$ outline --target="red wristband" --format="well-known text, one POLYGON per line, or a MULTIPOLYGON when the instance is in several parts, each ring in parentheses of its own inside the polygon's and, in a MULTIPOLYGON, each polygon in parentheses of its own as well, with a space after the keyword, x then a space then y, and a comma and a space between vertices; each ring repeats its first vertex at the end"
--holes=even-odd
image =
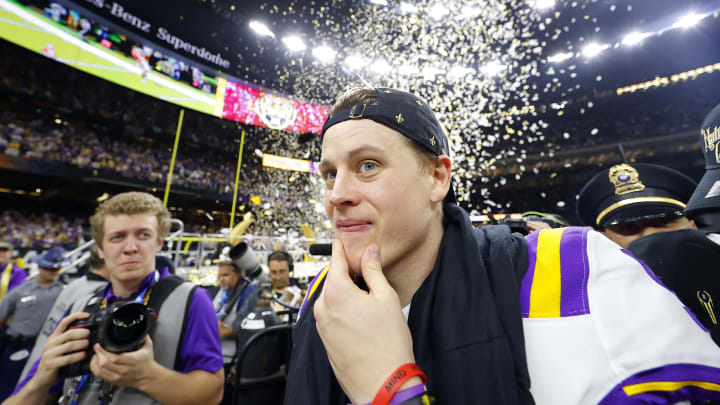
POLYGON ((371 405, 388 405, 395 394, 404 383, 415 376, 420 376, 424 384, 427 384, 427 378, 425 374, 416 363, 408 363, 401 366, 392 373, 390 377, 386 380, 372 401, 371 405))

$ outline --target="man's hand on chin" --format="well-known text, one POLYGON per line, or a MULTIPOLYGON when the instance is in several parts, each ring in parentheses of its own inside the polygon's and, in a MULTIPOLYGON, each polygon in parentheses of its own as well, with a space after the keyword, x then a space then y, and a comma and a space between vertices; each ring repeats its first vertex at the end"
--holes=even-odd
POLYGON ((314 309, 318 332, 327 351, 332 368, 341 386, 353 403, 367 403, 371 401, 385 380, 399 366, 414 361, 411 333, 403 316, 398 296, 383 274, 378 245, 371 244, 365 248, 359 261, 360 272, 368 288, 367 292, 359 288, 353 281, 343 243, 337 238, 333 243, 333 250, 326 281, 321 294, 315 304, 314 309))

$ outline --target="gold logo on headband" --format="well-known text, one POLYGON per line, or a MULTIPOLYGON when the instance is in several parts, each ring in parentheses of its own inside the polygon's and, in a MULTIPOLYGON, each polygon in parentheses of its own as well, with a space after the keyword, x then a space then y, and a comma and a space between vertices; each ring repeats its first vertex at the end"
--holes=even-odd
POLYGON ((384 90, 384 93, 388 94, 393 93, 389 90, 384 90))
POLYGON ((398 124, 402 124, 400 123, 404 122, 404 118, 403 118, 401 113, 399 113, 395 118, 398 124))
POLYGON ((436 143, 435 136, 433 136, 430 138, 430 142, 432 146, 435 146, 436 143))
POLYGON ((419 106, 423 106, 423 104, 420 100, 416 100, 416 102, 419 106))
POLYGON ((615 188, 615 194, 622 195, 629 193, 643 191, 645 188, 644 184, 640 181, 638 171, 628 164, 621 164, 612 167, 609 172, 609 179, 615 188))
POLYGON ((712 299, 709 293, 703 290, 701 291, 697 291, 697 297, 704 308, 705 308, 709 315, 713 324, 717 324, 717 319, 714 312, 714 308, 712 299))

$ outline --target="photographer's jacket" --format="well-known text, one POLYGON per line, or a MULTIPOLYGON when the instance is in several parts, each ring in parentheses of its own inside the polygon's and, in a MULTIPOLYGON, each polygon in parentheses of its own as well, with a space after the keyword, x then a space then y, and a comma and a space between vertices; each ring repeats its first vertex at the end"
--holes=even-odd
MULTIPOLYGON (((153 348, 155 360, 165 367, 183 373, 198 370, 214 373, 223 368, 223 363, 219 336, 217 328, 217 318, 207 291, 201 288, 196 288, 190 283, 184 282, 171 293, 160 307, 155 326, 150 335, 153 341, 153 348)), ((136 390, 125 387, 117 387, 111 404, 157 404, 152 398, 136 390)), ((97 383, 91 383, 81 392, 79 404, 98 404, 97 383)), ((137 291, 127 299, 132 300, 154 282, 155 273, 151 273, 145 280, 137 291)), ((112 286, 110 282, 102 292, 100 298, 106 297, 110 303, 121 299, 113 294, 112 286)), ((25 379, 16 387, 15 394, 35 375, 40 358, 33 366, 25 379)), ((158 275, 161 280, 172 275, 164 268, 158 275)), ((57 384, 51 389, 51 393, 60 391, 63 381, 59 380, 57 384)), ((74 305, 71 311, 80 310, 74 305)), ((66 384, 73 383, 68 378, 66 384)))

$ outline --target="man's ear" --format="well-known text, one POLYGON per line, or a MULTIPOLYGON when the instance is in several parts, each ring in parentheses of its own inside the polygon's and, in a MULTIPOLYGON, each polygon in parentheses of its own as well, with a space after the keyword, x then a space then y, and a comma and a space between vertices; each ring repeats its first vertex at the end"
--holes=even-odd
POLYGON ((439 155, 434 163, 433 162, 432 173, 433 181, 431 191, 431 202, 442 202, 449 191, 451 180, 451 161, 449 157, 445 155, 439 155))
POLYGON ((104 260, 105 258, 104 252, 101 246, 96 242, 95 244, 98 254, 99 257, 104 260))

